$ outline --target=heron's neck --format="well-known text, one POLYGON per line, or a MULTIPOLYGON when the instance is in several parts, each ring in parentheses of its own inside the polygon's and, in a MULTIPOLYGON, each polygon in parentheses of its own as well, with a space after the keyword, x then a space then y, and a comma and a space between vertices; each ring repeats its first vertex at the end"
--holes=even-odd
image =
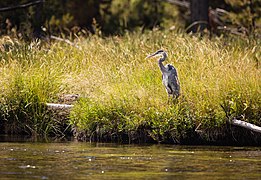
POLYGON ((165 61, 167 57, 167 56, 164 52, 163 55, 158 61, 158 64, 162 73, 165 72, 167 72, 167 68, 165 68, 164 64, 163 66, 163 61, 165 61))

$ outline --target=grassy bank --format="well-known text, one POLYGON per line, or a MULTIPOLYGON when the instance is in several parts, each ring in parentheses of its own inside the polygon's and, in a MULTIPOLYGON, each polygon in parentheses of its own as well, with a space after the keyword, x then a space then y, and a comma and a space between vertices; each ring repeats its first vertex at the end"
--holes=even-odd
POLYGON ((27 133, 33 135, 52 135, 63 134, 64 128, 68 124, 78 138, 98 140, 139 142, 140 141, 171 142, 184 142, 201 139, 208 142, 226 139, 233 129, 229 129, 226 123, 227 119, 234 117, 261 126, 261 99, 260 40, 245 40, 235 37, 217 38, 211 40, 173 32, 152 31, 144 34, 134 33, 128 33, 122 37, 101 38, 96 36, 77 40, 77 48, 61 42, 55 42, 48 44, 36 42, 29 44, 11 40, 6 37, 1 39, 2 47, 0 67, 1 103, 0 107, 1 115, 1 129, 6 133, 27 133), (149 54, 159 49, 165 49, 169 56, 167 62, 172 64, 177 68, 181 84, 181 97, 175 102, 168 104, 167 95, 161 81, 161 76, 156 59, 144 59, 149 54), (53 117, 44 104, 48 102, 58 102, 58 96, 69 93, 80 94, 81 98, 72 110, 67 121, 61 123, 59 119, 53 117), (199 132, 193 131, 200 123, 199 132))

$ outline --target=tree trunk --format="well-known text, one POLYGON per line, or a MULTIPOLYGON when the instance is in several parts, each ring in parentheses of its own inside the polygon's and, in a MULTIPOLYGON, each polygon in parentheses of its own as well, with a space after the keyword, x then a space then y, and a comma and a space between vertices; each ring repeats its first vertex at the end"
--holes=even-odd
POLYGON ((208 14, 209 4, 209 0, 191 0, 190 6, 191 14, 191 26, 189 29, 190 32, 194 32, 194 33, 199 31, 201 32, 208 27, 208 14))
POLYGON ((35 15, 33 23, 33 34, 34 38, 42 38, 40 37, 44 34, 43 33, 41 26, 43 25, 43 19, 44 19, 42 15, 43 13, 43 0, 42 2, 38 4, 35 8, 35 15))

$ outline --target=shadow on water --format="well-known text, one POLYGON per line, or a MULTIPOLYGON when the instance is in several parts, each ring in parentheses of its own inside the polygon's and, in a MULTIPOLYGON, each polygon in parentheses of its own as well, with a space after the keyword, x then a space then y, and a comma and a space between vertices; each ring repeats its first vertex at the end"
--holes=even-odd
POLYGON ((34 137, 27 135, 1 135, 0 133, 0 143, 3 142, 18 142, 22 143, 29 142, 48 143, 55 142, 66 142, 70 141, 70 142, 74 140, 75 139, 71 136, 67 137, 60 137, 62 138, 56 137, 45 137, 47 138, 39 137, 34 137))
POLYGON ((99 179, 197 179, 261 179, 260 171, 261 165, 261 147, 256 147, 191 146, 161 145, 125 145, 109 143, 84 143, 68 141, 66 142, 55 142, 47 143, 31 141, 30 138, 24 137, 23 138, 5 137, 1 136, 0 149, 0 177, 4 179, 67 179, 86 179, 90 178, 99 179))

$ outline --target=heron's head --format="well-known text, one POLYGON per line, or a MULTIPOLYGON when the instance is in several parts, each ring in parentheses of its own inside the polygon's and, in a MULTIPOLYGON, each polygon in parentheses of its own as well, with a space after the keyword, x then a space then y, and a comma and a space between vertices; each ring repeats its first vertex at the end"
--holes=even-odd
POLYGON ((146 59, 149 58, 156 56, 167 56, 167 53, 163 50, 160 50, 156 51, 156 52, 152 54, 147 56, 146 59))

